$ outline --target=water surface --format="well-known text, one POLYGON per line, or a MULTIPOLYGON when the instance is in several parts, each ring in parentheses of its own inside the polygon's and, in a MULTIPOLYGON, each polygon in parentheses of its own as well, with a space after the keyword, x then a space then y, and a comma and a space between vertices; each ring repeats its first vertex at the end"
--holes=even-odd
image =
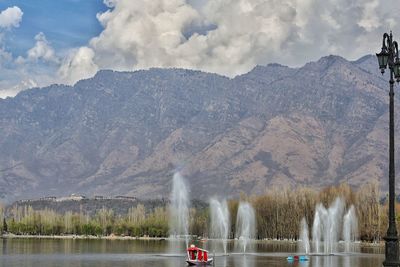
MULTIPOLYGON (((187 266, 184 260, 184 254, 176 249, 179 245, 170 241, 114 240, 42 239, 0 239, 0 246, 1 250, 0 266, 9 267, 26 267, 30 266, 53 267, 146 267, 180 267, 187 266)), ((255 267, 268 266, 272 267, 279 266, 322 267, 371 267, 382 266, 384 248, 372 247, 362 247, 355 253, 348 254, 340 253, 334 256, 311 256, 309 262, 295 262, 291 263, 286 260, 287 255, 293 255, 296 251, 296 244, 288 242, 265 242, 256 243, 249 254, 245 255, 232 252, 227 257, 217 253, 215 259, 215 267, 255 267)), ((210 243, 201 245, 211 250, 218 249, 218 244, 212 245, 210 243)), ((235 251, 235 245, 231 242, 229 246, 229 251, 235 251)))

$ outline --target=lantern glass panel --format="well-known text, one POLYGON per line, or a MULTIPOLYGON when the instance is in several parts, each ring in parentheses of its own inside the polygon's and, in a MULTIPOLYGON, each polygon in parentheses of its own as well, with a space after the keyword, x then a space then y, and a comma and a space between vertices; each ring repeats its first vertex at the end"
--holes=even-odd
POLYGON ((394 65, 393 70, 395 78, 398 79, 400 78, 400 61, 397 59, 394 65))

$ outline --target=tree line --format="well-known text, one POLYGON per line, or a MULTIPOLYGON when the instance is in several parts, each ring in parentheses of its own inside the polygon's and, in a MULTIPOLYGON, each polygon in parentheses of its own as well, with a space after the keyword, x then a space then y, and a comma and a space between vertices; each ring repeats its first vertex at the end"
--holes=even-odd
POLYGON ((112 234, 117 235, 162 237, 167 235, 168 231, 168 215, 165 207, 156 207, 152 212, 146 212, 144 205, 138 204, 137 206, 130 209, 126 215, 115 215, 112 209, 101 208, 93 217, 83 212, 77 212, 75 213, 68 211, 63 214, 57 213, 51 209, 35 210, 30 206, 26 205, 22 206, 13 206, 9 212, 10 214, 4 221, 2 227, 4 232, 20 235, 82 235, 105 236, 112 234))
MULTIPOLYGON (((303 216, 311 227, 314 217, 314 210, 317 203, 323 203, 327 208, 333 202, 336 197, 343 197, 347 207, 354 204, 357 213, 360 239, 368 241, 379 241, 385 234, 387 227, 387 201, 381 201, 381 195, 378 182, 370 182, 355 191, 346 184, 326 188, 320 191, 304 187, 294 189, 289 187, 283 188, 270 188, 265 194, 249 196, 243 195, 238 199, 233 199, 228 201, 231 219, 231 226, 230 237, 235 238, 235 227, 238 205, 241 200, 248 201, 255 208, 257 225, 257 239, 297 239, 299 234, 300 222, 303 216)), ((127 236, 140 237, 144 236, 155 237, 167 237, 169 233, 168 220, 168 206, 162 206, 147 210, 144 205, 138 204, 128 210, 127 214, 115 214, 112 209, 103 208, 97 211, 93 216, 82 211, 59 213, 47 208, 35 210, 28 205, 13 205, 6 213, 4 207, 0 205, 0 221, 3 231, 19 235, 82 235, 105 236, 112 234, 120 236, 127 236)), ((200 237, 208 237, 210 220, 208 207, 190 208, 189 222, 191 234, 200 237)), ((397 213, 400 216, 400 205, 396 205, 397 213)))

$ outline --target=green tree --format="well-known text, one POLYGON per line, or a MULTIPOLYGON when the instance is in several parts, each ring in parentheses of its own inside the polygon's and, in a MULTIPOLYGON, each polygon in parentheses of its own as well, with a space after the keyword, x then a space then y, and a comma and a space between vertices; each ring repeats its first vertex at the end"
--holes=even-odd
POLYGON ((7 233, 8 231, 8 227, 5 217, 3 219, 3 233, 7 233))

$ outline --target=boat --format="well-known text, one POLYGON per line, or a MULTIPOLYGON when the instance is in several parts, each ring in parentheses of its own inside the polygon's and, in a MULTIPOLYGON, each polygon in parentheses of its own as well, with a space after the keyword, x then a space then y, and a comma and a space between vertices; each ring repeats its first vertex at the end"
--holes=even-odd
POLYGON ((289 262, 298 261, 307 261, 310 259, 307 256, 303 255, 296 255, 294 256, 288 256, 287 259, 289 262))
POLYGON ((211 265, 213 261, 213 258, 209 258, 209 252, 206 250, 199 248, 192 244, 187 250, 187 256, 186 263, 187 261, 188 265, 194 266, 192 265, 211 265))

